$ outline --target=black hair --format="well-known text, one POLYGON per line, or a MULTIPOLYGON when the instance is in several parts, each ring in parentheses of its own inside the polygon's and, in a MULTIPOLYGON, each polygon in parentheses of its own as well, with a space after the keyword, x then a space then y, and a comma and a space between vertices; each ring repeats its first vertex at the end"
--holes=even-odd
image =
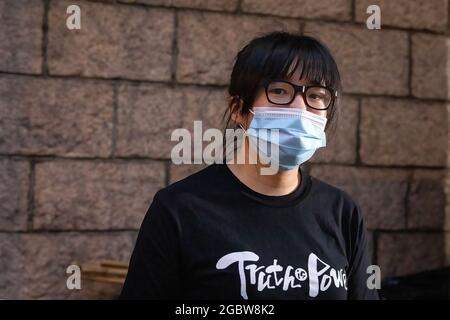
POLYGON ((296 70, 301 67, 301 74, 300 79, 306 79, 311 82, 324 85, 338 92, 338 97, 327 110, 327 124, 325 130, 327 130, 335 114, 341 92, 341 82, 337 65, 329 49, 318 40, 310 36, 290 33, 283 31, 275 31, 253 39, 239 51, 235 59, 228 90, 229 100, 228 107, 224 114, 223 119, 228 115, 226 128, 230 125, 231 113, 239 111, 241 115, 246 116, 251 109, 259 89, 262 80, 277 78, 289 79, 296 70), (237 109, 242 101, 242 109, 237 109))

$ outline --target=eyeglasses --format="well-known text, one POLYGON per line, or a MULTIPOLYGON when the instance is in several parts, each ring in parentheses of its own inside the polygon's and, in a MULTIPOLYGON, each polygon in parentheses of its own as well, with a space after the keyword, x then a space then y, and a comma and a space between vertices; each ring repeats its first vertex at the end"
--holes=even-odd
POLYGON ((263 83, 268 101, 271 103, 279 105, 286 105, 291 103, 295 98, 297 92, 301 92, 304 102, 308 107, 319 110, 326 110, 333 104, 337 96, 337 91, 333 91, 329 88, 319 85, 309 85, 299 86, 285 80, 277 79, 265 79, 263 83))

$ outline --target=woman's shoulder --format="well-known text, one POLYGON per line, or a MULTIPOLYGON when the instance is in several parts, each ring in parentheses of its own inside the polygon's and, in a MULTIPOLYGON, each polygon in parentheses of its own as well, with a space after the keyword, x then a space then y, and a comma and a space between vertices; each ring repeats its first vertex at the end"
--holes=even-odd
POLYGON ((187 195, 193 195, 205 193, 212 190, 212 188, 220 186, 222 178, 222 172, 219 164, 211 164, 194 172, 179 180, 171 183, 157 192, 158 197, 163 199, 174 200, 176 196, 187 195))
POLYGON ((310 176, 312 184, 314 191, 318 194, 323 198, 329 201, 336 201, 341 202, 345 205, 350 206, 348 207, 359 209, 359 203, 358 199, 347 190, 340 186, 328 182, 321 178, 314 176, 310 176))
POLYGON ((342 229, 344 233, 350 237, 364 229, 365 218, 358 198, 342 188, 342 187, 332 184, 316 177, 311 177, 315 190, 315 194, 320 194, 320 206, 326 208, 324 214, 324 219, 329 219, 331 213, 333 217, 332 221, 335 221, 342 229))

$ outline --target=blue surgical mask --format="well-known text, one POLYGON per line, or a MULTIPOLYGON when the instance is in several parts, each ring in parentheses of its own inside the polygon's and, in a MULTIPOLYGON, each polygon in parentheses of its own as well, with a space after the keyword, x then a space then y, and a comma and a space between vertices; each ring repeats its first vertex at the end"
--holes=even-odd
POLYGON ((273 150, 272 148, 278 146, 278 165, 281 170, 288 170, 300 165, 310 159, 318 148, 326 146, 326 135, 324 131, 327 120, 327 118, 302 109, 294 108, 268 107, 256 107, 254 111, 250 110, 254 115, 249 127, 246 131, 246 135, 249 136, 251 144, 258 149, 260 155, 271 161, 277 161, 268 155, 267 150, 273 150), (266 144, 265 148, 257 148, 262 142, 266 144), (273 132, 277 132, 278 139, 274 138, 273 132))

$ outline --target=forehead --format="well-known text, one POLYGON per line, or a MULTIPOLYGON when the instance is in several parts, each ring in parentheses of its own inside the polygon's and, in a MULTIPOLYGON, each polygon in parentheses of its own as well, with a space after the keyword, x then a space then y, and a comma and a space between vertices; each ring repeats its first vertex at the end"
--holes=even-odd
POLYGON ((297 60, 294 60, 292 64, 291 64, 287 73, 288 75, 291 74, 291 76, 286 76, 285 79, 293 83, 298 85, 319 84, 325 86, 325 82, 323 79, 320 83, 311 79, 305 78, 301 78, 302 76, 303 65, 300 62, 296 67, 297 60), (293 69, 296 68, 295 70, 293 69))

